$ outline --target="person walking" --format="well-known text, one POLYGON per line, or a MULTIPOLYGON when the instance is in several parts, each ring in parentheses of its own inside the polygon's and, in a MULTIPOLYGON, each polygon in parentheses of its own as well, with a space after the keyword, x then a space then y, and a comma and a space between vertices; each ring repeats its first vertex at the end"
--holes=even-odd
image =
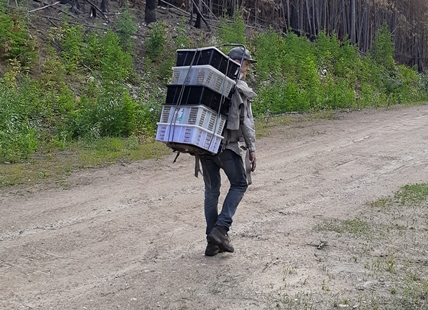
POLYGON ((231 98, 231 104, 223 136, 221 151, 215 155, 205 155, 200 158, 203 171, 205 189, 204 194, 204 209, 206 224, 207 246, 205 252, 205 256, 213 256, 223 252, 235 252, 229 238, 228 232, 233 222, 232 218, 251 181, 251 172, 255 171, 256 167, 255 129, 251 106, 252 101, 256 98, 256 93, 243 81, 246 77, 250 64, 256 62, 248 51, 242 47, 235 47, 229 51, 228 56, 239 63, 241 63, 240 74, 235 90, 231 98), (230 184, 229 190, 223 202, 220 214, 218 208, 221 183, 220 168, 224 171, 230 184))

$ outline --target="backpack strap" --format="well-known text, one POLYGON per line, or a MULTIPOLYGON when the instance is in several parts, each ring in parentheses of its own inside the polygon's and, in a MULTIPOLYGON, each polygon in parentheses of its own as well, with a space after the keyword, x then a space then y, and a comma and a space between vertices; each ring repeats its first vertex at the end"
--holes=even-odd
POLYGON ((203 173, 200 167, 200 156, 197 154, 194 155, 195 159, 195 164, 194 175, 197 179, 199 174, 200 173, 203 177, 203 173))
POLYGON ((175 158, 174 159, 173 163, 175 163, 181 152, 179 151, 177 151, 177 154, 175 158))

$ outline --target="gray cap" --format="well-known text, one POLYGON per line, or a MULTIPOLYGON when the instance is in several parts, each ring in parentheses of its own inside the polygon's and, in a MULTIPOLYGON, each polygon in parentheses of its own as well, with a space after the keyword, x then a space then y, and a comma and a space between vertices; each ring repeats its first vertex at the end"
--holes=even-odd
POLYGON ((233 59, 235 60, 236 59, 241 60, 242 58, 251 62, 252 63, 258 62, 256 60, 252 59, 250 52, 248 50, 241 47, 235 47, 229 51, 228 56, 233 59))

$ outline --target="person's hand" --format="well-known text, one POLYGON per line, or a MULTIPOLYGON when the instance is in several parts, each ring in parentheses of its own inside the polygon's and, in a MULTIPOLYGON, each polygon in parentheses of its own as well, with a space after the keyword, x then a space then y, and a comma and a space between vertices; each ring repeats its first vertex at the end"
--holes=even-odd
POLYGON ((256 168, 256 156, 255 151, 250 151, 249 154, 249 158, 251 165, 251 171, 254 172, 256 168))

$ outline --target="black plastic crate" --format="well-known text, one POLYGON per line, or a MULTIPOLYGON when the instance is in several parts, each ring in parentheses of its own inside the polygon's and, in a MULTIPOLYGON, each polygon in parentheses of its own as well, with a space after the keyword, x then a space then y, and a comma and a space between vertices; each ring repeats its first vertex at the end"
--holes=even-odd
MULTIPOLYGON (((202 104, 213 110, 217 112, 219 109, 220 104, 222 99, 222 95, 214 91, 209 88, 204 86, 180 85, 167 85, 167 90, 166 105, 174 105, 178 104, 185 105, 198 105, 202 104), (180 100, 180 92, 184 86, 183 95, 180 100)), ((230 103, 230 98, 225 97, 222 105, 220 111, 221 114, 226 115, 228 114, 230 103)))
POLYGON ((240 65, 236 62, 232 60, 218 49, 214 47, 206 47, 208 48, 194 49, 181 49, 177 50, 177 57, 176 66, 204 65, 210 65, 224 74, 228 77, 235 80, 238 73, 240 65))

